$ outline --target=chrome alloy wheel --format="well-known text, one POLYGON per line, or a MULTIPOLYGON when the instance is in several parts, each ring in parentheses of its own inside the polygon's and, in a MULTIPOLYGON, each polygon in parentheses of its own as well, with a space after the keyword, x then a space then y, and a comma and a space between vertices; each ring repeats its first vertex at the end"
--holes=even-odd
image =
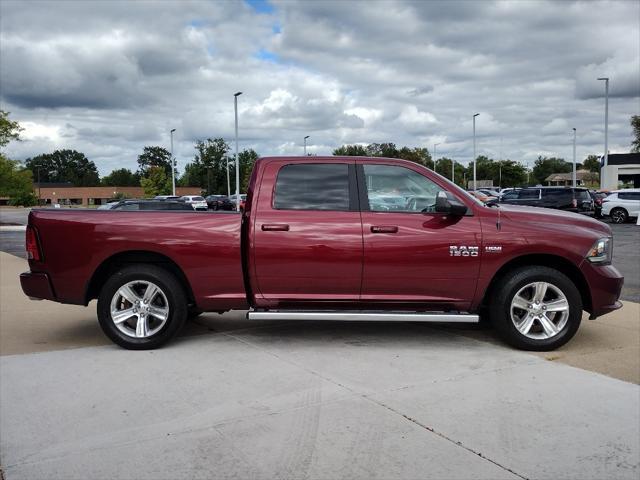
POLYGON ((511 320, 518 331, 526 337, 537 340, 544 340, 552 338, 562 331, 569 318, 569 303, 562 291, 552 284, 545 282, 536 282, 525 285, 517 292, 511 301, 510 312, 511 320))
POLYGON ((149 281, 137 280, 122 285, 113 296, 110 305, 111 318, 118 330, 128 336, 136 338, 147 338, 159 332, 165 324, 169 316, 169 304, 165 295, 157 285, 149 281))

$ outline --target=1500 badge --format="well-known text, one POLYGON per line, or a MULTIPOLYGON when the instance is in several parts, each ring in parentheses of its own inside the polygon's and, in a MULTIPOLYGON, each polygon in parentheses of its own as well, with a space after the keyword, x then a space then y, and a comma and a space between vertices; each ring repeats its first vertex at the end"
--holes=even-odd
POLYGON ((479 254, 479 247, 475 246, 456 246, 450 245, 449 250, 450 256, 459 257, 477 257, 479 254))

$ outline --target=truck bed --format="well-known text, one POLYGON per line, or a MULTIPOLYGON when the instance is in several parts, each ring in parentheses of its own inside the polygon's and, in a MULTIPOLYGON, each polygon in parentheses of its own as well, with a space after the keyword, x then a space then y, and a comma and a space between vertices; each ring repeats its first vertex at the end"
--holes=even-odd
POLYGON ((30 213, 29 224, 36 228, 44 258, 43 262, 30 261, 31 271, 47 273, 55 301, 86 305, 92 296, 90 284, 94 273, 98 275, 111 264, 118 261, 130 262, 136 256, 153 256, 174 264, 184 273, 190 297, 204 310, 244 309, 248 307, 244 285, 241 252, 241 215, 180 211, 123 211, 36 209, 30 213))

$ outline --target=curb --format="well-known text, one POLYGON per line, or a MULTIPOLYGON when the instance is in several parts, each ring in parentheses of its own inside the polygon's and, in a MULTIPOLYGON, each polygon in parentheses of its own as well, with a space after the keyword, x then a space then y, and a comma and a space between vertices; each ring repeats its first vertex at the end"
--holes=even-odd
POLYGON ((0 225, 0 232, 5 231, 12 232, 16 232, 25 231, 26 229, 26 225, 0 225))

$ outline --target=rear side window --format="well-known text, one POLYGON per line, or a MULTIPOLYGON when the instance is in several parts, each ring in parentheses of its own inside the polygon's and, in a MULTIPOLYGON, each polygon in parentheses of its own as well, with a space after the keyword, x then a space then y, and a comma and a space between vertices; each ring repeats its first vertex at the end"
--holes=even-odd
POLYGON ((591 200, 591 196, 588 191, 584 190, 576 190, 575 193, 575 198, 579 200, 591 200))
POLYGON ((519 191, 519 195, 518 198, 521 199, 538 199, 540 196, 540 191, 536 189, 524 189, 519 191))
POLYGON ((640 200, 640 192, 618 192, 618 198, 622 200, 640 200))
POLYGON ((276 182, 274 205, 274 209, 305 210, 322 210, 349 211, 349 177, 347 164, 330 164, 297 164, 285 165, 279 170, 276 182))

